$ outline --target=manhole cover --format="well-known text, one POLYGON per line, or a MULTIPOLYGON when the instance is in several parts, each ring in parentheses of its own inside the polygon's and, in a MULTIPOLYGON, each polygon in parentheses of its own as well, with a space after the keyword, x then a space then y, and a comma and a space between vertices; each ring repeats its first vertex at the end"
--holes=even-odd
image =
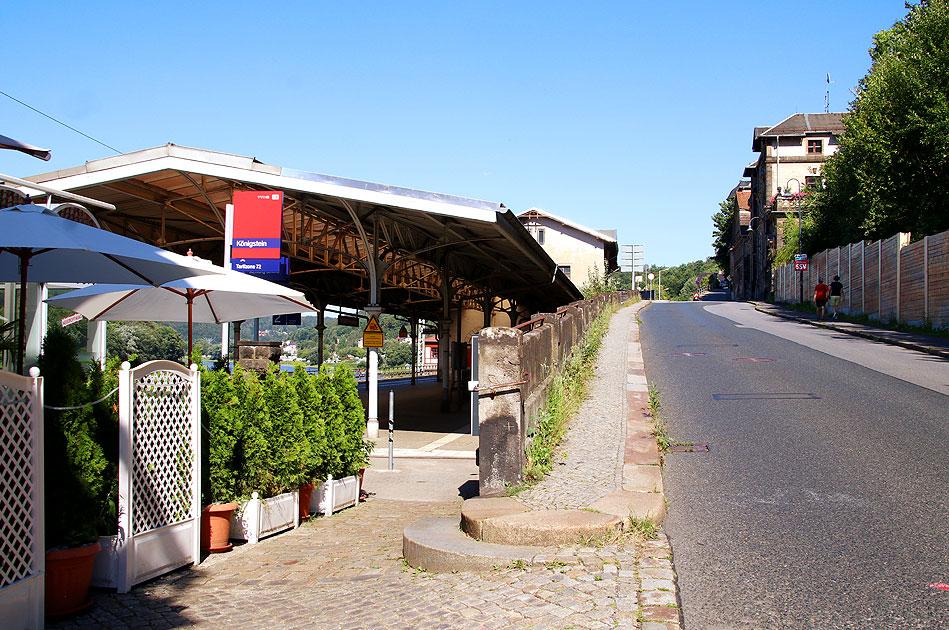
POLYGON ((698 443, 694 444, 679 444, 668 447, 668 452, 709 452, 709 447, 708 443, 698 443))
POLYGON ((767 358, 752 358, 742 357, 733 359, 734 361, 741 362, 755 363, 762 362, 773 362, 775 359, 767 358))
POLYGON ((681 353, 676 353, 665 355, 671 357, 688 357, 703 356, 707 356, 707 353, 696 353, 685 352, 681 353))

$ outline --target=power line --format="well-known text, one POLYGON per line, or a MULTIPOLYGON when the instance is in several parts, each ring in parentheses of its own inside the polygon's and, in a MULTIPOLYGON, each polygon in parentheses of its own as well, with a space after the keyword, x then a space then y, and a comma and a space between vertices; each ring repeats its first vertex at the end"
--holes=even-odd
POLYGON ((0 94, 1 94, 20 104, 65 127, 111 150, 118 154, 122 154, 122 152, 115 148, 90 136, 67 124, 8 94, 0 89, 0 94))

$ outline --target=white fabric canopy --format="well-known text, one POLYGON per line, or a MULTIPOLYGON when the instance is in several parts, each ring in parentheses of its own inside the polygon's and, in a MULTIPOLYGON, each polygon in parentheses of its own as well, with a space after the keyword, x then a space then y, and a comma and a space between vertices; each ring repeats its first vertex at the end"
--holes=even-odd
POLYGON ((103 284, 93 285, 48 299, 48 303, 80 313, 90 320, 129 321, 178 321, 189 322, 189 355, 191 347, 191 322, 222 323, 280 314, 317 312, 316 308, 307 301, 303 293, 275 283, 242 273, 225 269, 195 258, 203 267, 220 273, 181 279, 156 287, 103 284))

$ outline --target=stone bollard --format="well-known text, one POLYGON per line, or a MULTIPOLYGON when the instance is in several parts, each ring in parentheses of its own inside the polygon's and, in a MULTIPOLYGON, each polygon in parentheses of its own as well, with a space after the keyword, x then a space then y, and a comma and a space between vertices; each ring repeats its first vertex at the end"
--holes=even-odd
POLYGON ((521 385, 512 385, 523 380, 520 352, 522 332, 513 328, 492 327, 480 330, 478 344, 479 360, 478 390, 479 412, 479 476, 481 497, 501 495, 508 485, 520 483, 525 463, 526 429, 523 421, 521 385))

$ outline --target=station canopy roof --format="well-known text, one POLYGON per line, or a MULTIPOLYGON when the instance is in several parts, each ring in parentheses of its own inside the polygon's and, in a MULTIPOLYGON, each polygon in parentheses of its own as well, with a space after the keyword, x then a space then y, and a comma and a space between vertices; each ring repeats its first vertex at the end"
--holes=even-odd
POLYGON ((374 250, 380 289, 378 303, 387 312, 438 320, 442 312, 442 290, 447 279, 453 309, 461 300, 466 307, 481 309, 480 298, 506 298, 529 312, 550 311, 583 296, 504 204, 323 175, 265 164, 257 159, 167 144, 160 147, 93 161, 81 166, 25 178, 33 182, 85 195, 115 205, 116 211, 89 208, 105 229, 181 253, 191 249, 194 254, 221 264, 224 257, 225 208, 237 190, 271 190, 284 192, 282 255, 290 257, 290 286, 303 291, 313 303, 363 309, 370 303, 369 280, 374 250))

